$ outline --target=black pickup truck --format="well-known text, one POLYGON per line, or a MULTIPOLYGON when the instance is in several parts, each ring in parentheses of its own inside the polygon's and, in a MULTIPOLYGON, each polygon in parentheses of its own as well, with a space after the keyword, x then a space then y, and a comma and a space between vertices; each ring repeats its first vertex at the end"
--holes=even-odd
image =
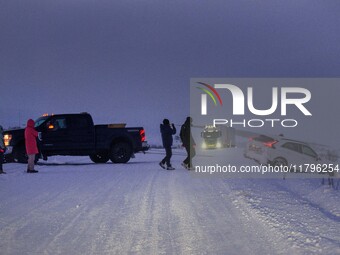
MULTIPOLYGON (((59 155, 68 155, 89 156, 94 163, 106 163, 109 159, 115 163, 124 163, 128 162, 134 153, 148 150, 149 147, 146 141, 145 132, 142 127, 137 127, 125 128, 125 124, 94 125, 91 115, 87 113, 82 113, 78 114, 60 114, 40 117, 35 122, 35 128, 39 133, 38 145, 41 157, 46 161, 48 156, 59 155)), ((7 130, 4 132, 5 144, 7 149, 5 155, 6 161, 15 160, 22 163, 27 162, 27 158, 25 146, 24 129, 16 129, 14 130, 7 130)))

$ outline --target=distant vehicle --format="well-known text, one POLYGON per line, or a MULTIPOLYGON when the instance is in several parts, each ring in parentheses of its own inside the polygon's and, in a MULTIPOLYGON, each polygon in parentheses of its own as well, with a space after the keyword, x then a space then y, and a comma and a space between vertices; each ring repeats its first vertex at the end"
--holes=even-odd
POLYGON ((310 145, 304 142, 288 139, 279 136, 275 138, 263 135, 260 135, 249 139, 245 151, 245 157, 253 159, 261 164, 269 164, 274 166, 278 166, 282 165, 284 166, 310 164, 317 164, 324 163, 317 153, 314 151, 310 145))
POLYGON ((208 125, 207 125, 201 133, 201 137, 203 138, 203 142, 202 147, 204 149, 209 149, 222 148, 222 144, 220 140, 221 135, 222 135, 220 130, 216 127, 208 125))
POLYGON ((224 125, 222 125, 215 127, 211 125, 207 125, 201 133, 201 137, 204 139, 202 147, 205 149, 214 149, 218 148, 235 147, 235 129, 224 125))
MULTIPOLYGON (((149 147, 146 140, 144 128, 140 127, 135 127, 125 128, 125 124, 94 125, 91 115, 87 113, 82 113, 78 114, 60 114, 40 117, 35 122, 35 127, 39 134, 39 138, 38 145, 40 153, 46 161, 48 156, 59 155, 74 155, 83 156, 88 155, 93 162, 98 163, 106 163, 109 159, 115 163, 124 163, 128 162, 134 153, 148 150, 149 147)), ((7 150, 5 157, 7 162, 15 160, 22 163, 27 162, 27 156, 25 150, 24 128, 23 129, 9 130, 4 132, 5 143, 7 150)))
POLYGON ((235 147, 236 145, 235 132, 235 128, 226 126, 227 125, 219 125, 218 128, 220 129, 221 133, 221 142, 223 147, 235 147))

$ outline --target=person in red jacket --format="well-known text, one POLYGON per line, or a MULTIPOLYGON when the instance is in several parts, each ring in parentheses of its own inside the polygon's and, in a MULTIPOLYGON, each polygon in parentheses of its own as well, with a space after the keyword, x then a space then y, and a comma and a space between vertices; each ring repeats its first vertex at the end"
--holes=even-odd
POLYGON ((35 156, 38 152, 37 144, 36 140, 38 136, 38 132, 35 130, 34 125, 34 120, 30 119, 27 122, 27 126, 25 129, 25 138, 26 152, 28 156, 28 164, 27 173, 37 173, 38 171, 34 169, 34 166, 35 156))

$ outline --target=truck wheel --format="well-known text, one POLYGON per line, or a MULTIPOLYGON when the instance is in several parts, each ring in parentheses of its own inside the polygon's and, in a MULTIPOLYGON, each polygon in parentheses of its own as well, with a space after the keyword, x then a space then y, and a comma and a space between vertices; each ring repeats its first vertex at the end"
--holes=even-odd
POLYGON ((14 154, 14 158, 18 161, 16 162, 23 163, 27 163, 28 161, 28 157, 26 153, 26 149, 24 145, 20 145, 22 146, 19 146, 15 149, 14 154))
POLYGON ((94 154, 89 156, 91 160, 95 163, 105 163, 109 160, 109 156, 108 155, 98 154, 94 154))
POLYGON ((128 143, 124 142, 120 142, 115 144, 114 144, 111 149, 111 151, 110 158, 113 163, 126 163, 129 161, 132 154, 132 149, 130 145, 128 143))

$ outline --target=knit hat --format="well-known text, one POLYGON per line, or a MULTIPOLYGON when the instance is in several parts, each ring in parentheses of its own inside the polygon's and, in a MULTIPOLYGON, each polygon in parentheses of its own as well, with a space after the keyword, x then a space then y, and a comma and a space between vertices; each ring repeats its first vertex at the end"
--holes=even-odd
POLYGON ((169 125, 170 123, 171 122, 167 119, 164 119, 163 122, 164 125, 169 125))

